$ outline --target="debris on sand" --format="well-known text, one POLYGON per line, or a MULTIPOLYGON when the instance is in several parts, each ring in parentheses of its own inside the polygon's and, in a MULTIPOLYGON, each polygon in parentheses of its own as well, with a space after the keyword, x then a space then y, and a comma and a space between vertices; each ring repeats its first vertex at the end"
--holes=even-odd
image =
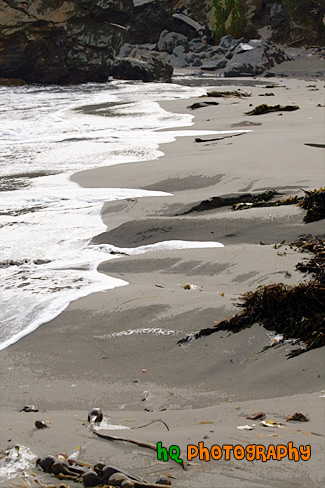
POLYGON ((171 486, 170 482, 166 483, 160 477, 161 483, 151 484, 140 478, 117 468, 113 466, 107 465, 100 463, 93 465, 68 458, 67 462, 59 461, 55 456, 46 456, 37 460, 35 464, 45 472, 53 475, 60 479, 69 480, 81 483, 87 487, 94 487, 99 486, 104 487, 118 486, 138 488, 159 488, 167 485, 171 486))
POLYGON ((37 412, 39 411, 38 408, 33 405, 25 405, 20 411, 20 412, 24 411, 25 412, 37 412))
POLYGON ((208 106, 213 105, 215 106, 220 104, 217 102, 197 102, 187 107, 189 109, 194 110, 200 108, 201 108, 208 106))
POLYGON ((103 415, 101 410, 99 407, 95 407, 91 409, 88 414, 88 422, 93 423, 98 423, 102 421, 103 419, 103 415))
POLYGON ((304 261, 300 262, 296 265, 296 269, 302 272, 307 273, 311 273, 314 279, 320 283, 325 284, 325 239, 319 236, 305 235, 307 236, 302 236, 292 243, 290 245, 291 248, 296 247, 302 252, 309 252, 314 255, 309 260, 306 257, 304 261))
POLYGON ((50 427, 46 424, 47 423, 41 420, 36 420, 35 422, 35 426, 38 430, 39 429, 49 428, 50 427))
MULTIPOLYGON (((305 344, 290 352, 289 357, 295 356, 312 349, 324 346, 325 342, 324 269, 322 273, 309 283, 300 283, 294 286, 281 283, 259 286, 256 290, 244 293, 240 298, 244 302, 236 305, 243 307, 243 311, 217 323, 214 327, 203 329, 180 340, 177 344, 182 344, 224 330, 236 333, 257 323, 263 325, 266 329, 282 335, 284 340, 294 339, 305 344)), ((324 246, 317 248, 323 259, 324 246)))
POLYGON ((303 414, 298 412, 297 412, 291 416, 286 419, 286 421, 295 421, 306 422, 310 420, 303 414))
POLYGON ((295 105, 289 106, 291 105, 283 106, 280 105, 270 106, 266 104, 261 104, 256 107, 252 110, 248 112, 245 112, 246 115, 260 115, 268 113, 280 111, 282 112, 284 111, 289 112, 294 111, 299 109, 300 107, 295 105))
POLYGON ((296 195, 283 199, 271 201, 272 197, 278 193, 274 190, 270 190, 260 194, 254 195, 244 201, 240 200, 232 204, 232 209, 236 211, 256 207, 274 207, 286 205, 297 205, 307 210, 307 212, 303 219, 305 223, 307 223, 321 220, 325 218, 325 189, 323 188, 312 190, 303 190, 306 196, 302 197, 296 195))
POLYGON ((215 91, 209 92, 205 95, 202 95, 201 98, 205 97, 224 98, 229 98, 233 97, 240 98, 246 98, 251 96, 250 92, 246 90, 242 91, 236 90, 232 90, 234 91, 215 91))
POLYGON ((265 419, 265 413, 261 411, 259 411, 254 414, 246 416, 247 419, 254 420, 260 420, 265 419))
POLYGON ((304 218, 304 222, 308 223, 321 220, 325 218, 325 187, 321 187, 323 188, 315 189, 312 191, 304 190, 305 196, 298 205, 307 210, 307 213, 304 218))

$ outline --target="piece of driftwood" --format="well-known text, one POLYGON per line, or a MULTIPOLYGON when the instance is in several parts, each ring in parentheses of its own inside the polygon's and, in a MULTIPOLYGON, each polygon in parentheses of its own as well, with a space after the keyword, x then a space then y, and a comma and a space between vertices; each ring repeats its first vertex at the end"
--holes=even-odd
POLYGON ((163 420, 159 419, 155 420, 154 420, 146 424, 136 427, 131 427, 131 429, 138 429, 143 428, 149 426, 154 423, 159 422, 160 422, 165 426, 168 431, 170 430, 168 426, 163 420))
MULTIPOLYGON (((122 441, 130 443, 135 445, 153 450, 157 453, 157 447, 156 445, 151 443, 134 440, 122 437, 116 436, 107 435, 99 433, 100 432, 93 431, 94 434, 100 438, 111 441, 122 441)), ((187 462, 183 460, 182 463, 177 463, 182 466, 184 470, 188 470, 187 463, 187 462)))
POLYGON ((224 136, 210 139, 207 139, 195 138, 195 142, 197 143, 212 142, 213 142, 225 139, 234 137, 243 135, 245 133, 243 132, 241 133, 229 135, 224 136))

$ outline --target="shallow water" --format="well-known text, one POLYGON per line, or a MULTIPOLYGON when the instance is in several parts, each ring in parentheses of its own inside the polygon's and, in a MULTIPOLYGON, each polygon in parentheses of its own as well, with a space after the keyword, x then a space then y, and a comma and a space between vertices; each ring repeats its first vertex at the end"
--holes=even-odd
MULTIPOLYGON (((159 106, 157 100, 184 98, 204 94, 205 89, 168 84, 140 83, 115 81, 107 84, 91 84, 63 87, 54 86, 0 87, 0 111, 1 115, 0 136, 0 309, 0 351, 59 314, 72 301, 93 292, 126 285, 125 281, 119 280, 97 272, 99 262, 119 257, 110 253, 114 246, 89 246, 91 238, 106 229, 100 217, 100 211, 104 201, 159 195, 169 197, 167 193, 131 189, 83 188, 70 181, 69 176, 79 170, 130 162, 157 159, 163 154, 158 148, 160 143, 173 141, 175 137, 189 134, 188 130, 176 130, 192 124, 192 116, 168 113, 159 106), (163 132, 167 127, 175 130, 163 132)), ((162 243, 157 248, 150 246, 137 252, 148 252, 163 248, 167 245, 162 243)), ((198 243, 178 243, 178 247, 198 247, 198 243)), ((193 135, 216 134, 210 131, 193 131, 193 135)))

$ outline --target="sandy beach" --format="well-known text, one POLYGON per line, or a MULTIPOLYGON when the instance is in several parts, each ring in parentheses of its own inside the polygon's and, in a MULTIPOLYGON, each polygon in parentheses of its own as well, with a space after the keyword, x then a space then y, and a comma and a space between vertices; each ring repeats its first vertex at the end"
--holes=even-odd
MULTIPOLYGON (((101 264, 98 271, 128 281, 128 285, 88 296, 70 304, 64 313, 0 353, 2 403, 1 407, 0 453, 16 445, 26 446, 36 457, 77 452, 79 461, 111 464, 154 483, 162 474, 169 475, 173 486, 181 488, 262 487, 321 487, 325 480, 323 456, 325 434, 324 349, 315 349, 288 360, 288 353, 294 346, 288 342, 260 352, 275 341, 273 335, 257 324, 236 334, 219 332, 183 347, 176 343, 188 334, 213 325, 238 311, 236 304, 242 293, 270 283, 295 284, 310 278, 294 268, 303 256, 289 246, 299 235, 324 235, 324 221, 304 224, 305 211, 295 205, 266 208, 255 208, 234 212, 230 205, 197 212, 188 211, 208 199, 276 189, 282 199, 325 184, 324 149, 307 144, 324 144, 324 81, 284 78, 260 79, 256 86, 248 79, 240 79, 240 90, 252 94, 243 98, 208 98, 219 103, 193 110, 188 107, 205 99, 164 101, 160 105, 167 111, 194 115, 194 126, 184 128, 189 134, 159 147, 165 155, 157 160, 111 166, 77 173, 71 178, 83 187, 132 188, 164 191, 171 196, 130 199, 104 204, 102 218, 108 230, 93 238, 92 244, 108 244, 121 249, 126 254, 101 264), (151 443, 162 442, 164 446, 178 445, 185 459, 187 445, 202 442, 209 448, 214 445, 288 444, 312 446, 309 461, 273 460, 193 460, 187 471, 172 461, 158 462, 154 452, 123 442, 110 442, 94 437, 86 421, 89 408, 100 405, 106 418, 101 431, 151 443), (173 240, 221 243, 224 247, 156 250, 129 256, 127 249, 173 240), (261 103, 299 106, 299 110, 252 116, 244 114, 261 103), (207 142, 195 142, 195 130, 244 131, 239 134, 201 136, 207 142), (245 417, 260 411, 276 423, 267 427, 245 417), (307 423, 285 421, 296 412, 302 412, 310 419, 307 423), (33 426, 36 419, 48 420, 50 429, 38 430, 33 426), (19 412, 25 404, 37 405, 39 413, 19 412), (137 429, 157 418, 167 423, 169 432, 161 422, 137 429), (236 428, 248 424, 253 430, 236 428), (108 431, 108 424, 119 426, 108 431)), ((32 464, 25 472, 35 472, 45 485, 61 486, 59 481, 37 470, 32 464)), ((19 476, 9 481, 2 478, 0 486, 9 487, 12 481, 23 482, 19 476)), ((235 80, 225 90, 238 89, 235 80)), ((65 481, 69 487, 81 486, 71 481, 65 481)))

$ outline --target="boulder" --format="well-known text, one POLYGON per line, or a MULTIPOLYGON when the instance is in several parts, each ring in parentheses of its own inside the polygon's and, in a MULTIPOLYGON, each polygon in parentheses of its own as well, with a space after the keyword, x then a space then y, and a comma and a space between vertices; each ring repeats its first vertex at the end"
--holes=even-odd
POLYGON ((140 80, 147 82, 154 81, 167 82, 171 82, 173 72, 173 68, 167 61, 164 56, 156 52, 135 48, 127 58, 116 58, 112 67, 111 72, 112 76, 119 79, 140 80))
POLYGON ((201 69, 207 71, 216 71, 214 70, 225 68, 225 67, 227 63, 227 59, 219 57, 220 56, 216 56, 212 58, 211 58, 206 62, 202 64, 201 69))
POLYGON ((286 54, 286 53, 268 41, 252 40, 247 43, 239 43, 233 51, 233 56, 222 74, 227 77, 248 76, 256 76, 260 75, 270 68, 285 61, 290 59, 286 54))
POLYGON ((129 42, 136 44, 151 43, 157 43, 157 42, 162 31, 167 28, 168 24, 170 21, 171 17, 165 2, 158 0, 134 0, 134 7, 133 14, 128 23, 129 38, 129 42))
POLYGON ((184 52, 189 52, 189 47, 187 38, 183 35, 175 32, 169 32, 166 30, 161 33, 157 46, 158 51, 163 52, 167 52, 168 54, 172 54, 176 46, 184 46, 184 52))
POLYGON ((132 0, 64 0, 39 0, 22 2, 18 0, 0 1, 0 29, 1 33, 0 46, 0 77, 13 78, 20 78, 29 83, 77 83, 91 81, 106 81, 109 74, 110 67, 115 55, 127 38, 127 31, 121 24, 125 23, 131 14, 133 6, 132 0))

